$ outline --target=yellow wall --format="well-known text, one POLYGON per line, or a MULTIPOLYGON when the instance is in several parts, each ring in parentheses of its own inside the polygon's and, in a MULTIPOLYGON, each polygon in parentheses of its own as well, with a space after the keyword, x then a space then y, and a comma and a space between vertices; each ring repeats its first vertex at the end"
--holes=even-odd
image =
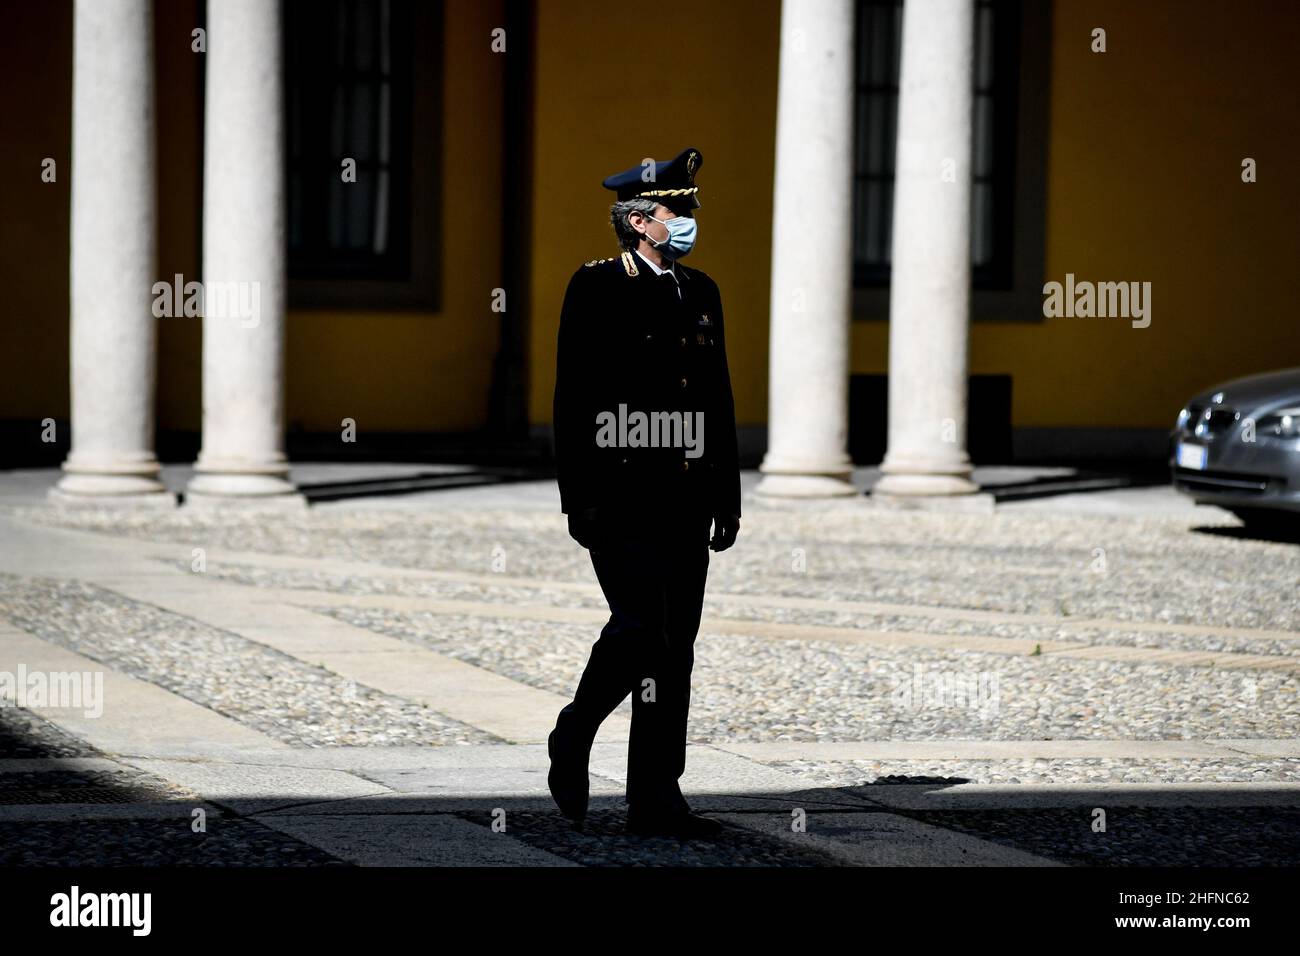
MULTIPOLYGON (((1118 319, 1054 318, 1035 323, 976 323, 972 331, 971 370, 1013 375, 1013 423, 1018 426, 1168 426, 1189 395, 1229 377, 1300 364, 1300 332, 1292 286, 1300 258, 1299 89, 1294 74, 1300 43, 1300 6, 1280 0, 1231 5, 1209 0, 1151 2, 1062 0, 1054 5, 1045 282, 1073 273, 1077 280, 1152 282, 1152 322, 1145 330, 1118 319), (1259 182, 1242 184, 1240 162, 1249 155, 1259 163, 1259 182), (1108 53, 1090 53, 1091 30, 1106 28, 1108 53)), ((853 338, 853 364, 856 371, 885 371, 887 328, 857 322, 853 338)))
MULTIPOLYGON (((1045 278, 1153 282, 1153 324, 1138 331, 1122 320, 1060 318, 1028 323, 977 323, 972 332, 972 371, 1013 375, 1016 426, 1167 426, 1184 397, 1214 382, 1258 370, 1300 364, 1300 338, 1290 285, 1300 256, 1299 89, 1292 76, 1300 43, 1300 9, 1282 0, 1258 0, 1243 8, 1213 0, 1058 0, 1053 18, 1045 278), (1259 162, 1259 183, 1240 183, 1240 160, 1249 155, 1259 162), (1108 29, 1108 53, 1089 52, 1090 30, 1108 29)), ((689 261, 717 278, 724 295, 739 423, 760 425, 766 418, 768 288, 779 0, 715 0, 688 8, 689 29, 649 34, 627 6, 574 0, 537 2, 530 228, 530 418, 549 422, 558 311, 565 283, 579 263, 618 251, 606 217, 610 194, 599 186, 604 175, 693 145, 704 151, 700 245, 689 261)), ((503 22, 503 1, 446 0, 441 181, 443 307, 436 313, 294 311, 290 316, 287 420, 309 430, 333 430, 345 415, 374 430, 465 430, 483 424, 499 326, 489 300, 501 277, 502 58, 489 50, 489 31, 503 22)), ((0 326, 0 418, 66 417, 71 2, 17 5, 0 37, 3 215, 0 219, 0 273, 7 308, 0 326), (59 183, 40 184, 38 163, 47 154, 59 159, 59 183)), ((158 5, 160 274, 196 273, 201 189, 197 129, 201 60, 187 50, 195 0, 158 5)), ((197 430, 200 415, 199 328, 193 321, 163 320, 159 340, 159 426, 197 430)), ((851 334, 854 372, 886 370, 887 324, 855 322, 851 334)))
MULTIPOLYGON (((288 330, 287 421, 311 431, 338 429, 342 417, 353 417, 362 431, 463 431, 485 424, 491 373, 499 336, 499 315, 491 311, 492 290, 502 286, 501 208, 504 58, 490 50, 490 32, 504 22, 502 0, 447 0, 445 17, 439 214, 442 220, 441 307, 438 312, 383 312, 291 311, 288 330)), ((416 167, 413 176, 432 174, 416 167)))
MULTIPOLYGON (((1291 75, 1300 45, 1300 10, 1279 0, 1238 7, 1213 0, 1148 2, 1060 0, 1053 19, 1045 282, 1073 272, 1079 280, 1152 282, 1152 324, 1141 331, 1120 320, 1063 318, 1023 323, 977 323, 972 332, 971 371, 1012 374, 1015 426, 1167 426, 1187 395, 1227 377, 1300 362, 1300 337, 1288 279, 1300 254, 1300 181, 1292 168, 1300 151, 1300 88, 1291 75), (1260 162, 1260 182, 1240 183, 1240 160, 1249 155, 1260 162), (1108 53, 1090 53, 1091 29, 1108 30, 1108 53)), ((608 198, 598 180, 651 154, 666 158, 688 143, 703 149, 701 240, 690 261, 718 279, 727 309, 739 421, 752 424, 766 420, 767 309, 778 4, 721 0, 691 7, 692 29, 672 35, 673 62, 689 64, 690 79, 652 84, 670 62, 622 45, 630 27, 616 6, 540 3, 536 164, 540 187, 535 202, 531 415, 548 422, 557 315, 565 281, 578 262, 615 251, 603 214, 608 198), (544 214, 562 209, 564 231, 544 214)), ((852 372, 885 372, 887 365, 887 323, 854 322, 851 337, 852 372)))
MULTIPOLYGON (((69 275, 71 175, 72 3, 63 0, 46 4, 18 4, 6 11, 6 28, 0 32, 0 59, 7 81, 0 84, 0 143, 0 182, 5 182, 0 229, 0 287, 5 290, 6 311, 0 322, 0 419, 66 418, 69 413, 69 275), (57 182, 42 183, 39 164, 46 155, 57 160, 57 182)), ((198 276, 201 144, 198 107, 202 58, 190 50, 190 33, 196 21, 197 0, 178 0, 158 5, 155 23, 158 225, 158 277, 198 276)), ((158 327, 157 418, 158 427, 198 430, 200 417, 199 377, 201 328, 195 319, 161 320, 158 327)))
POLYGON ((6 5, 0 37, 0 214, 0 287, 4 311, 0 316, 0 418, 21 419, 65 418, 69 414, 68 357, 70 135, 72 18, 71 1, 62 3, 6 5), (41 183, 41 162, 47 156, 57 162, 57 182, 41 183))
POLYGON ((1300 8, 1285 0, 1230 4, 1209 0, 1151 3, 1070 1, 1057 4, 1053 45, 1047 277, 1152 281, 1152 323, 1146 330, 1102 319, 1052 319, 1038 329, 978 328, 972 353, 976 370, 993 369, 1014 354, 1015 423, 1167 427, 1190 394, 1229 377, 1300 363, 1300 337, 1292 285, 1300 252, 1300 181, 1295 172, 1300 149, 1300 88, 1294 78, 1300 43, 1300 8), (1108 28, 1108 53, 1089 52, 1089 34, 1095 26, 1108 28), (1240 163, 1245 156, 1259 161, 1259 182, 1242 184, 1240 163))
MULTIPOLYGON (((158 277, 170 283, 174 274, 182 274, 187 281, 201 276, 200 258, 202 194, 202 115, 200 110, 204 56, 193 51, 191 33, 198 19, 199 0, 183 0, 155 5, 156 107, 158 166, 158 277)), ((158 341, 156 419, 158 429, 197 432, 201 425, 201 319, 179 317, 158 320, 158 341)))
POLYGON ((535 189, 532 210, 530 418, 539 423, 550 422, 558 316, 567 279, 585 261, 619 253, 607 212, 614 195, 599 185, 607 175, 637 165, 644 157, 670 158, 689 145, 702 151, 698 245, 687 263, 708 272, 721 287, 739 424, 766 420, 767 341, 777 47, 777 0, 715 0, 664 11, 668 20, 681 19, 679 27, 646 29, 644 11, 632 4, 543 2, 537 3, 534 173, 535 189))
MULTIPOLYGON (((489 49, 490 31, 502 23, 502 0, 446 0, 439 213, 442 217, 441 308, 436 312, 290 311, 288 329, 286 421, 309 430, 336 430, 342 417, 354 417, 360 429, 438 431, 470 430, 485 423, 491 370, 499 333, 499 316, 490 311, 492 289, 501 286, 501 215, 503 58, 489 49)), ((0 329, 0 420, 68 416, 68 288, 72 13, 70 0, 16 5, 0 35, 0 114, 3 118, 0 181, 5 183, 0 231, 0 277, 7 306, 0 329), (58 161, 58 183, 40 183, 40 161, 47 155, 58 161)), ((200 121, 202 56, 190 51, 190 31, 196 21, 196 0, 160 2, 155 23, 159 214, 159 277, 198 277, 202 187, 200 121)), ((199 430, 201 419, 201 329, 199 319, 159 320, 157 419, 159 429, 199 430)))

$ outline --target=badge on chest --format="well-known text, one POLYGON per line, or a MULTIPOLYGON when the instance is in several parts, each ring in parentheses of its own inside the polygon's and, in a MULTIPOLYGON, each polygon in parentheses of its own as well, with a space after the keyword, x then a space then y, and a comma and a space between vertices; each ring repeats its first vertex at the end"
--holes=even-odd
POLYGON ((712 334, 714 329, 714 325, 709 314, 705 313, 700 315, 697 321, 697 328, 696 339, 697 345, 702 346, 707 344, 712 345, 713 341, 712 334))

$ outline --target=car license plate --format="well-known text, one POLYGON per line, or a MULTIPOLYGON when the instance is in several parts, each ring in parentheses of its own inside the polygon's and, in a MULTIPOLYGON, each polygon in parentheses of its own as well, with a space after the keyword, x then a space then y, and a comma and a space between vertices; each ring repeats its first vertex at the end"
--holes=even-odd
POLYGON ((1197 470, 1205 470, 1207 462, 1207 450, 1205 446, 1197 445, 1183 442, 1179 442, 1177 448, 1177 462, 1180 467, 1197 470))

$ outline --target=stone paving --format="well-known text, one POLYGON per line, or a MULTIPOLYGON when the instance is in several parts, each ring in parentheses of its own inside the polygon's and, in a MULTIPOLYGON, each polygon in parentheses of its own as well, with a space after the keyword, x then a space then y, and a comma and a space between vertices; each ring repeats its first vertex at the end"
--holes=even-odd
POLYGON ((897 864, 1300 864, 1300 545, 1246 537, 1227 513, 1174 505, 1078 510, 1007 506, 987 516, 874 510, 866 499, 811 507, 777 507, 748 498, 738 547, 714 557, 697 653, 685 790, 693 804, 727 823, 726 837, 708 844, 634 839, 621 833, 628 702, 606 722, 592 755, 593 813, 584 833, 571 830, 546 795, 545 735, 573 689, 606 612, 585 553, 569 540, 546 482, 531 486, 318 505, 302 513, 56 510, 21 490, 0 496, 0 672, 98 671, 104 675, 103 716, 47 706, 0 707, 0 863, 132 862, 207 865, 395 864, 805 866, 897 864), (1115 806, 1107 834, 1089 829, 1094 807, 1115 806), (207 815, 206 831, 191 829, 195 809, 207 815))

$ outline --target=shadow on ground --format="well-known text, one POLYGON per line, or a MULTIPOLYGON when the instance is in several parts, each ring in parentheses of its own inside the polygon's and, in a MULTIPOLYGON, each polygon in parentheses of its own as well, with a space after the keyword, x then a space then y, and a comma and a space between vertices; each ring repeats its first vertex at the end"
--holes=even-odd
POLYGON ((1283 518, 1271 523, 1260 521, 1253 521, 1237 526, 1196 526, 1189 529, 1195 533, 1226 538, 1293 544, 1300 544, 1300 521, 1283 518))
POLYGON ((1066 865, 1158 865, 1181 866, 1300 865, 1300 812, 1291 793, 1254 788, 1249 806, 1213 805, 1215 793, 1164 791, 1153 806, 1150 792, 1024 787, 1004 796, 951 789, 969 781, 958 777, 887 777, 857 786, 810 789, 794 793, 693 794, 696 810, 722 818, 728 827, 718 839, 683 841, 627 835, 622 797, 597 795, 580 830, 560 815, 546 797, 445 796, 413 794, 343 799, 311 799, 300 795, 233 797, 209 801, 93 750, 30 712, 0 707, 0 759, 9 763, 0 774, 0 866, 340 866, 365 864, 778 867, 817 867, 923 861, 927 845, 944 846, 950 862, 961 862, 963 835, 1066 865), (1106 809, 1106 831, 1094 831, 1095 809, 1106 809))
POLYGON ((1069 495, 1151 487, 1169 484, 1168 468, 1154 467, 1143 469, 1127 469, 1120 471, 1081 469, 1065 475, 1046 475, 1020 481, 990 484, 980 489, 994 496, 995 503, 1046 498, 1069 495))
POLYGON ((450 490, 533 481, 553 477, 553 469, 522 467, 479 467, 425 472, 395 476, 331 482, 300 482, 297 487, 309 503, 378 496, 389 496, 441 490, 450 490))

